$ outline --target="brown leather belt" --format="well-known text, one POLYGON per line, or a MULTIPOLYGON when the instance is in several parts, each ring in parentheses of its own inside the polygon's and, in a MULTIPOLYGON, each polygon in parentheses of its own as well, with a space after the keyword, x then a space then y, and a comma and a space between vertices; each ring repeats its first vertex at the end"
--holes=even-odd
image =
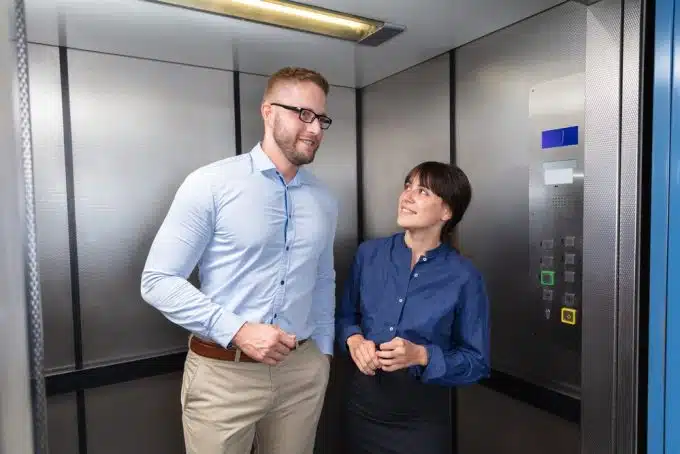
MULTIPOLYGON (((213 359, 228 361, 250 362, 254 363, 258 361, 250 357, 235 347, 224 348, 216 343, 206 341, 196 337, 197 336, 191 336, 189 347, 192 351, 199 355, 213 359)), ((308 340, 306 339, 297 342, 297 346, 293 348, 293 349, 304 344, 308 340)))

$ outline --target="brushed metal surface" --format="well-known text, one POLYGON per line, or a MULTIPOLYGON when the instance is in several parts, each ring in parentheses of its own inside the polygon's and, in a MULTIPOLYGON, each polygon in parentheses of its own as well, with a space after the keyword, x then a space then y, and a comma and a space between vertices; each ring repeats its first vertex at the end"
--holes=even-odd
POLYGON ((530 113, 541 106, 530 105, 532 88, 585 71, 586 37, 586 7, 576 3, 567 3, 462 47, 456 51, 456 148, 459 165, 468 173, 473 189, 473 200, 459 231, 460 244, 464 253, 469 255, 485 276, 490 296, 492 328, 491 339, 492 367, 536 384, 572 394, 576 393, 555 382, 555 377, 573 377, 580 364, 568 350, 551 348, 549 340, 541 337, 541 317, 546 307, 531 295, 536 285, 529 285, 535 275, 530 259, 530 209, 529 194, 531 153, 538 145, 530 113))
POLYGON ((66 181, 60 72, 58 47, 30 44, 29 52, 30 87, 33 142, 38 255, 43 307, 45 358, 45 373, 71 369, 75 366, 74 351, 72 301, 71 290, 66 181))
POLYGON ((83 330, 83 358, 86 365, 156 354, 186 347, 186 333, 169 322, 140 298, 139 289, 141 271, 153 238, 181 181, 197 167, 235 154, 233 100, 233 76, 229 72, 77 51, 68 51, 73 137, 74 186, 83 330))
POLYGON ((0 218, 0 277, 0 299, 0 341, 5 348, 0 349, 0 394, 2 402, 0 406, 0 454, 33 453, 33 426, 30 381, 29 327, 27 323, 28 303, 26 292, 25 258, 24 251, 26 226, 23 199, 19 140, 20 136, 17 105, 17 56, 14 42, 9 39, 16 7, 23 8, 23 2, 13 2, 9 0, 0 0, 0 57, 0 153, 2 160, 0 167, 0 204, 2 211, 0 218))
POLYGON ((100 454, 142 453, 185 454, 182 431, 181 410, 179 399, 182 377, 182 372, 118 384, 86 391, 86 415, 88 452, 100 454))
POLYGON ((561 418, 499 393, 482 386, 461 387, 457 392, 457 403, 458 423, 457 432, 458 444, 456 454, 579 454, 579 427, 561 418))
POLYGON ((403 188, 403 180, 407 172, 422 161, 431 160, 450 162, 449 53, 436 58, 363 89, 362 114, 363 155, 364 233, 366 239, 388 235, 398 230, 396 219, 398 197, 403 188))
POLYGON ((586 136, 584 200, 583 317, 581 452, 585 454, 615 453, 614 412, 616 385, 617 300, 618 294, 617 265, 619 250, 618 219, 619 215, 620 100, 621 16, 622 0, 604 0, 588 8, 587 21, 586 88, 586 136))
MULTIPOLYGON (((331 86, 327 100, 327 109, 334 122, 325 133, 324 140, 317 153, 315 160, 308 168, 321 180, 326 183, 339 201, 339 214, 334 251, 336 272, 336 295, 340 296, 358 243, 357 220, 356 119, 355 90, 343 87, 331 86)), ((241 132, 243 152, 248 152, 262 137, 262 120, 259 109, 267 78, 262 76, 240 74, 241 132)), ((336 361, 332 370, 324 408, 318 428, 318 435, 315 453, 334 454, 338 442, 339 412, 342 399, 343 370, 340 362, 336 361)))
POLYGON ((638 396, 639 347, 639 315, 640 299, 639 238, 640 210, 639 203, 641 187, 640 182, 640 101, 639 97, 640 85, 641 0, 624 0, 623 21, 621 114, 620 203, 619 218, 618 297, 617 361, 616 366, 617 390, 615 420, 616 424, 616 454, 637 454, 638 422, 638 409, 639 399, 646 400, 647 393, 638 396))
POLYGON ((47 402, 49 450, 50 454, 79 454, 76 400, 75 394, 65 394, 63 395, 53 396, 49 397, 47 402))

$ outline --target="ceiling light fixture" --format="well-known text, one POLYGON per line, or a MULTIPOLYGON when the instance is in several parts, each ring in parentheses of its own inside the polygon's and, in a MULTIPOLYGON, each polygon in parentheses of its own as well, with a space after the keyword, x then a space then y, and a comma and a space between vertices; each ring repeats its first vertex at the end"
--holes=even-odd
POLYGON ((249 21, 331 37, 355 42, 362 45, 377 46, 392 38, 405 30, 405 27, 379 21, 342 13, 286 0, 146 0, 156 3, 185 8, 249 21))

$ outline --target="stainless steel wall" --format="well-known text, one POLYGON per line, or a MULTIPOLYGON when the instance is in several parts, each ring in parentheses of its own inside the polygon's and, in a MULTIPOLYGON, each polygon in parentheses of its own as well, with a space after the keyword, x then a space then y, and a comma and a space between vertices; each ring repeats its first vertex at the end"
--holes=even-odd
POLYGON ((75 363, 74 354, 72 297, 70 270, 70 261, 66 179, 59 53, 58 48, 33 44, 29 44, 30 93, 32 102, 31 117, 33 129, 33 143, 36 209, 38 255, 41 279, 44 325, 45 367, 47 374, 73 368, 75 363))
MULTIPOLYGON (((229 72, 71 50, 67 52, 68 73, 57 48, 31 44, 30 59, 39 256, 43 295, 46 359, 48 374, 75 368, 72 305, 74 298, 80 303, 83 365, 87 367, 186 349, 186 335, 142 301, 138 291, 141 270, 153 238, 182 179, 198 166, 235 154, 233 73, 229 72), (62 90, 67 89, 70 128, 65 141, 62 90), (73 211, 69 225, 67 183, 72 183, 73 211), (77 286, 71 279, 71 268, 76 266, 77 286), (61 84, 61 76, 68 77, 68 87, 61 84)), ((88 448, 93 452, 129 452, 143 446, 145 452, 183 452, 178 396, 182 374, 174 374, 89 390, 84 393, 88 448)), ((75 395, 51 396, 48 406, 51 452, 78 452, 75 395)))
MULTIPOLYGON (((325 133, 324 140, 313 163, 308 168, 327 185, 339 200, 340 210, 334 251, 336 268, 336 295, 340 295, 358 240, 357 171, 356 90, 344 87, 331 86, 327 100, 328 115, 333 119, 333 124, 325 133)), ((266 77, 256 75, 240 74, 239 78, 240 94, 241 133, 243 153, 248 152, 262 137, 262 120, 259 107, 267 81, 266 77)), ((315 453, 335 454, 338 442, 339 408, 342 397, 342 378, 345 364, 336 360, 333 366, 324 409, 319 426, 315 453)))
MULTIPOLYGON (((580 359, 545 354, 546 342, 535 337, 534 321, 540 318, 543 307, 531 304, 529 252, 530 237, 529 220, 529 170, 533 137, 529 101, 531 89, 541 83, 585 72, 586 38, 586 6, 573 2, 568 3, 457 49, 455 65, 457 161, 470 177, 474 193, 467 219, 460 227, 460 243, 465 252, 471 256, 486 278, 492 304, 492 367, 543 386, 557 387, 552 376, 567 363, 576 376, 580 376, 580 359)), ((579 452, 579 426, 550 416, 539 410, 511 400, 506 396, 473 388, 459 390, 458 416, 461 452, 514 452, 512 434, 523 434, 523 452, 541 452, 549 447, 557 452, 579 452), (494 429, 507 444, 496 444, 486 436, 488 430, 478 425, 485 415, 491 419, 494 429), (539 420, 552 437, 545 437, 543 432, 529 429, 539 420)))
POLYGON ((450 112, 449 83, 449 55, 445 54, 362 89, 362 150, 364 221, 365 238, 372 238, 393 233, 399 229, 396 224, 397 200, 402 189, 405 175, 413 167, 424 160, 450 161, 450 112))
POLYGON ((536 338, 536 321, 542 316, 543 308, 530 291, 529 168, 534 137, 529 109, 531 89, 541 83, 585 72, 586 30, 586 7, 569 1, 562 6, 460 48, 456 52, 456 121, 458 162, 470 177, 474 190, 474 201, 469 209, 467 222, 461 225, 460 240, 466 252, 472 256, 486 278, 492 302, 492 367, 545 386, 557 387, 552 378, 566 360, 578 374, 580 359, 549 356, 547 343, 536 338))
POLYGON ((73 163, 76 229, 82 317, 84 363, 88 365, 162 353, 186 346, 186 333, 170 324, 153 308, 143 303, 139 294, 139 278, 151 243, 181 180, 197 167, 235 154, 233 99, 233 78, 229 72, 70 50, 68 56, 73 146, 73 163))

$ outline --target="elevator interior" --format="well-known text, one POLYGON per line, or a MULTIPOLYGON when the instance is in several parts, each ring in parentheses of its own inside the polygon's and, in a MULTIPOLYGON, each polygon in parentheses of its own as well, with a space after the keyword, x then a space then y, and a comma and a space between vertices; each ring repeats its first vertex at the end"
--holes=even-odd
MULTIPOLYGON (((644 2, 624 0, 576 1, 546 0, 317 0, 304 3, 381 20, 403 27, 400 33, 378 45, 359 44, 140 0, 29 0, 25 1, 39 282, 47 405, 45 424, 50 453, 183 453, 179 395, 187 333, 175 327, 140 299, 139 278, 151 241, 183 177, 203 164, 249 151, 262 135, 259 103, 268 75, 282 66, 297 65, 319 69, 332 83, 328 104, 333 123, 311 169, 334 190, 341 207, 335 251, 338 294, 358 242, 395 231, 396 201, 405 172, 417 163, 429 159, 455 162, 471 177, 473 202, 458 231, 461 249, 484 272, 492 307, 492 378, 452 393, 452 437, 460 453, 637 453, 640 379, 639 251, 641 38, 644 31, 644 2)), ((336 454, 337 422, 346 359, 336 358, 315 452, 336 454)))

